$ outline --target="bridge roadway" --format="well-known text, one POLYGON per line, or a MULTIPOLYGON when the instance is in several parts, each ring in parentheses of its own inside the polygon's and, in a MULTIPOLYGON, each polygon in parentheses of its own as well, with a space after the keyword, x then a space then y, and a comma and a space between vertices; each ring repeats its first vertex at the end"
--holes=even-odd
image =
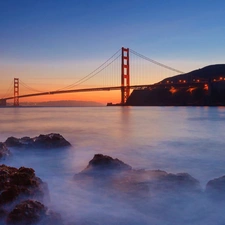
MULTIPOLYGON (((107 87, 89 88, 80 89, 64 90, 58 90, 54 91, 44 92, 30 94, 20 95, 16 97, 18 98, 22 98, 38 96, 46 95, 61 94, 69 93, 82 92, 104 91, 117 90, 122 90, 120 89, 124 86, 113 86, 111 87, 107 87)), ((176 87, 195 86, 203 86, 201 85, 208 83, 206 82, 194 82, 190 83, 163 83, 165 84, 159 83, 144 85, 132 85, 131 84, 130 89, 138 89, 160 87, 176 87)), ((16 98, 14 96, 12 97, 4 98, 0 99, 0 100, 4 101, 16 98)), ((124 88, 126 88, 125 85, 124 88)))
MULTIPOLYGON (((61 94, 69 93, 82 92, 102 91, 119 90, 121 90, 122 86, 114 86, 112 87, 107 87, 89 88, 80 89, 64 90, 54 91, 44 92, 29 94, 22 95, 16 96, 19 98, 31 97, 38 96, 46 95, 61 94)), ((152 85, 134 85, 129 87, 132 89, 139 88, 141 88, 148 87, 152 85)), ((14 99, 14 95, 13 97, 4 98, 1 100, 7 100, 14 99)))

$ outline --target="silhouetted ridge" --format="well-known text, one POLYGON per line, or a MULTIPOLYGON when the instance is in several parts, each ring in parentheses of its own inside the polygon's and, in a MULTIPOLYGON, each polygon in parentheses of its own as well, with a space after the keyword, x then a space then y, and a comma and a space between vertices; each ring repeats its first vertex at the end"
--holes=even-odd
POLYGON ((161 81, 162 82, 166 80, 176 81, 180 79, 184 79, 188 80, 190 78, 195 79, 202 78, 206 79, 213 78, 219 76, 225 76, 225 64, 217 64, 213 65, 210 65, 193 71, 183 74, 178 75, 171 77, 169 77, 161 81))

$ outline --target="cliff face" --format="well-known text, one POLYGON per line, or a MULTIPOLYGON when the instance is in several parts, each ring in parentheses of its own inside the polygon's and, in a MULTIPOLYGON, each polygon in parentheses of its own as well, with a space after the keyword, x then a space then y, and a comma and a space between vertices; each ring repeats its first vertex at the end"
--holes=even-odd
POLYGON ((225 105, 225 64, 218 65, 213 65, 205 67, 204 68, 187 73, 167 78, 159 82, 160 85, 156 85, 152 87, 141 90, 134 90, 130 96, 127 101, 127 105, 136 106, 188 106, 221 105, 225 105), (180 81, 186 81, 182 85, 178 85, 180 81), (197 80, 204 81, 199 83, 198 84, 197 80), (192 84, 189 83, 192 82, 192 84))

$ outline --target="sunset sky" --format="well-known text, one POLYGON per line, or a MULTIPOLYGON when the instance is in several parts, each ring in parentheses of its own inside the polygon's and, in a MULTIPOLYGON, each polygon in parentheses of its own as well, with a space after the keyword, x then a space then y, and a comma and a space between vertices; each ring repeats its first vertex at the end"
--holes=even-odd
MULTIPOLYGON (((130 48, 148 57, 170 66, 186 72, 212 64, 225 63, 225 0, 190 0, 186 1, 176 0, 116 0, 112 1, 100 0, 0 0, 0 98, 4 97, 10 89, 14 77, 17 77, 29 86, 41 91, 56 90, 75 82, 90 73, 123 46, 130 48)), ((101 92, 99 93, 85 93, 40 97, 35 97, 29 101, 55 100, 59 99, 90 100, 101 102, 120 102, 119 92, 101 92)))

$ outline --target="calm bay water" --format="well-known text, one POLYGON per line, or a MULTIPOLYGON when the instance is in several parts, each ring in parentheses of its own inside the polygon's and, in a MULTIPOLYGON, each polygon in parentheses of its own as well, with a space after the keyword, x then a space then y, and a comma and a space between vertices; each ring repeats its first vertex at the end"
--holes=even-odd
MULTIPOLYGON (((115 210, 115 203, 108 201, 98 205, 94 195, 91 196, 82 190, 74 187, 73 175, 83 170, 96 153, 100 153, 112 156, 114 158, 118 158, 136 169, 160 169, 172 173, 187 172, 200 181, 203 188, 210 179, 225 175, 225 125, 225 108, 219 107, 75 107, 27 108, 1 108, 0 127, 0 141, 5 141, 9 136, 21 137, 28 136, 32 137, 49 133, 60 133, 72 144, 72 148, 65 150, 40 151, 28 152, 13 150, 13 157, 5 161, 5 164, 17 167, 25 166, 34 168, 38 176, 48 183, 51 199, 50 207, 61 212, 64 218, 71 222, 76 218, 84 218, 93 216, 104 211, 111 215, 113 211, 115 217, 123 218, 131 214, 135 216, 136 220, 132 220, 134 224, 153 224, 147 216, 139 213, 128 207, 126 213, 121 211, 120 207, 124 208, 123 204, 115 210)), ((154 220, 154 224, 173 224, 161 219, 154 220)), ((193 224, 206 224, 203 221, 193 224)), ((179 223, 183 224, 192 224, 194 223, 179 223)))

